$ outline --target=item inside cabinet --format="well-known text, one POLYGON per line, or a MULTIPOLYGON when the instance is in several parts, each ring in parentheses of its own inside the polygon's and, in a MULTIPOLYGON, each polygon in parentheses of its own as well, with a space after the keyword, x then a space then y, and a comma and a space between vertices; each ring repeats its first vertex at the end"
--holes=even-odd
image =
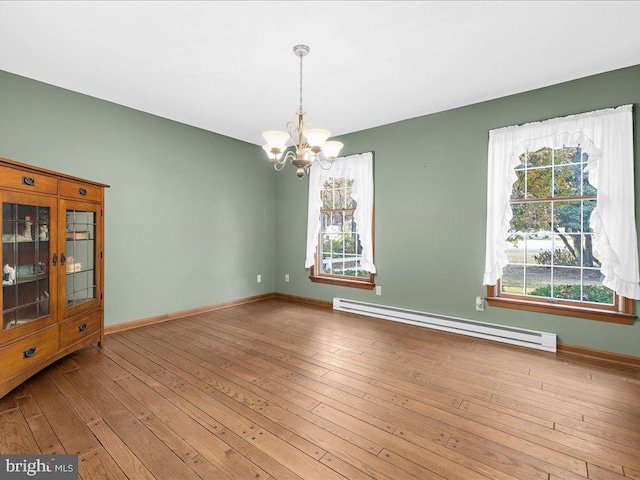
POLYGON ((67 240, 88 240, 89 238, 89 232, 87 231, 77 231, 73 232, 67 232, 66 237, 67 240))

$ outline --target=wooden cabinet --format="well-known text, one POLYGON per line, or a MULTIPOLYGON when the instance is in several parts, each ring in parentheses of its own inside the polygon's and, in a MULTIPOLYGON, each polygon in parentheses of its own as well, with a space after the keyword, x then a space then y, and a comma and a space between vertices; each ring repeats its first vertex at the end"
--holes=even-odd
POLYGON ((43 368, 65 355, 90 344, 103 341, 103 273, 104 251, 103 247, 104 189, 107 185, 85 180, 0 158, 0 189, 2 244, 0 263, 2 270, 0 349, 0 397, 43 368))

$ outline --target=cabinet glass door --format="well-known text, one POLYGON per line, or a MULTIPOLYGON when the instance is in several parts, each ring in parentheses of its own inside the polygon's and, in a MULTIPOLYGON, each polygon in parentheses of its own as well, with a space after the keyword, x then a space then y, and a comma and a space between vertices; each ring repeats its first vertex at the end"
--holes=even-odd
POLYGON ((53 243, 51 242, 52 226, 51 220, 55 218, 55 206, 45 199, 40 205, 27 196, 19 194, 4 194, 2 201, 2 339, 14 338, 55 321, 52 306, 55 301, 55 279, 50 276, 53 243))
POLYGON ((100 278, 99 271, 100 266, 98 242, 99 212, 95 205, 72 202, 64 202, 64 212, 65 237, 62 251, 60 268, 64 270, 65 299, 63 316, 67 317, 78 312, 94 307, 99 301, 100 292, 98 283, 100 278))

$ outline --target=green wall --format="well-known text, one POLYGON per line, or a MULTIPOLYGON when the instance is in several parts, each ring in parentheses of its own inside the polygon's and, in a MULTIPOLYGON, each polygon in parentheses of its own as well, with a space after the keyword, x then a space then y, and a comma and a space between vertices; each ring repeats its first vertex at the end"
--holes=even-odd
MULTIPOLYGON (((338 139, 345 144, 344 155, 366 151, 375 151, 375 258, 378 271, 375 284, 382 286, 382 297, 369 291, 311 283, 304 268, 306 231, 307 181, 297 181, 293 168, 278 175, 276 190, 277 208, 276 289, 280 292, 330 301, 335 296, 557 333, 559 342, 626 354, 640 356, 640 322, 630 326, 487 306, 483 312, 475 310, 474 299, 487 293, 482 281, 484 267, 488 133, 490 129, 627 104, 634 104, 636 166, 640 157, 640 138, 638 134, 640 94, 640 66, 628 68, 503 98, 345 135, 338 139), (290 283, 284 283, 284 273, 290 273, 290 283)), ((637 166, 635 185, 640 186, 637 166)), ((426 91, 425 96, 438 93, 426 91)))
MULTIPOLYGON (((485 295, 482 279, 484 264, 488 130, 495 128, 631 103, 640 104, 640 65, 458 109, 421 117, 343 136, 344 154, 375 151, 377 285, 382 286, 382 297, 373 292, 311 283, 304 268, 308 180, 298 181, 291 166, 278 175, 269 166, 260 147, 0 71, 0 156, 112 185, 106 192, 105 324, 114 324, 274 291, 327 300, 337 296, 558 333, 563 343, 640 356, 640 322, 629 326, 491 307, 480 313, 474 309, 474 296, 485 295), (256 274, 262 274, 263 283, 256 283, 256 274), (284 283, 284 273, 290 274, 290 283, 284 283)), ((635 110, 635 151, 640 152, 639 117, 635 110)))
POLYGON ((274 291, 275 207, 275 177, 262 160, 263 152, 259 147, 209 132, 4 72, 0 72, 0 156, 111 185, 106 192, 105 225, 105 324, 114 324, 274 291), (256 283, 256 274, 262 274, 263 283, 256 283))

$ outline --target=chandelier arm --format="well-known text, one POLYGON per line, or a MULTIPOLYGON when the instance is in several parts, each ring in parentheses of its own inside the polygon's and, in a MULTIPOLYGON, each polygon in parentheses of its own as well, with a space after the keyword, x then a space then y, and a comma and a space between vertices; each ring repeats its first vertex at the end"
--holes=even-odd
POLYGON ((293 121, 289 121, 286 125, 286 129, 292 143, 297 148, 298 144, 298 140, 299 134, 297 125, 293 121))
POLYGON ((274 169, 278 172, 282 171, 285 166, 287 162, 287 160, 292 158, 292 153, 293 152, 290 151, 286 152, 286 154, 279 159, 276 159, 274 163, 273 162, 274 169))
POLYGON ((302 134, 304 127, 303 115, 299 115, 298 122, 293 121, 289 121, 286 125, 286 129, 291 141, 297 152, 301 155, 306 151, 309 146, 306 140, 302 134))
POLYGON ((318 155, 315 160, 323 170, 330 170, 332 167, 333 161, 329 160, 322 160, 318 155), (326 167, 324 166, 325 162, 328 166, 326 167))
POLYGON ((290 150, 289 150, 283 158, 282 156, 282 163, 286 165, 287 161, 291 161, 295 159, 296 158, 296 154, 294 151, 290 150))

